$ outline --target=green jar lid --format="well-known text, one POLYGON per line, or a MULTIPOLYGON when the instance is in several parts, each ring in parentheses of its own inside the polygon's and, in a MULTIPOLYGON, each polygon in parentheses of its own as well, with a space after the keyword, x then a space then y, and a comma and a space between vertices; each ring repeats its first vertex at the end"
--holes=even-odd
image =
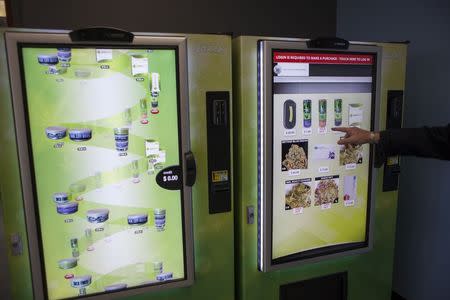
POLYGON ((77 266, 77 259, 75 258, 66 258, 68 259, 63 259, 58 261, 58 264, 59 268, 64 269, 69 269, 73 268, 77 266))
POLYGON ((114 133, 117 134, 128 134, 129 132, 129 128, 125 127, 121 127, 123 128, 114 128, 114 133))
POLYGON ((154 209, 154 214, 159 215, 161 215, 166 214, 166 210, 161 208, 156 208, 158 209, 154 209))

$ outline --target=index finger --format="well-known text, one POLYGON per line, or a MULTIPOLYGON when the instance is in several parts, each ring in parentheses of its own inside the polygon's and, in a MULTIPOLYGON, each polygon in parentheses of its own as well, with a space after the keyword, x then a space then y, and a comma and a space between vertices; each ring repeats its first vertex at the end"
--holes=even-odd
POLYGON ((349 128, 345 127, 333 127, 332 130, 335 131, 343 132, 347 133, 349 132, 349 128))

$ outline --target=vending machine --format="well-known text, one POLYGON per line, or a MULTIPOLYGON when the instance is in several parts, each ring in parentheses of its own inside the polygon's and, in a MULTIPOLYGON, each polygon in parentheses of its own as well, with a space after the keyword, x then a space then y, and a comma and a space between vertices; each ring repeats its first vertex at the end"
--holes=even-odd
POLYGON ((390 299, 392 274, 398 177, 398 158, 390 158, 383 169, 377 168, 384 163, 377 156, 372 145, 358 145, 341 146, 336 143, 343 135, 331 129, 335 127, 357 127, 372 131, 401 125, 401 112, 405 77, 406 45, 401 43, 370 43, 350 42, 340 39, 320 39, 316 40, 271 38, 242 36, 233 40, 233 63, 235 134, 235 178, 237 289, 238 298, 243 300, 258 299, 277 300, 300 299, 354 300, 365 299, 390 299))
POLYGON ((109 299, 113 298, 154 299, 230 299, 234 297, 233 214, 231 204, 231 37, 218 35, 189 35, 132 33, 110 28, 92 28, 78 31, 5 30, 1 35, 1 118, 0 197, 8 251, 8 276, 11 299, 109 299), (218 141, 213 138, 219 131, 222 138, 218 141))

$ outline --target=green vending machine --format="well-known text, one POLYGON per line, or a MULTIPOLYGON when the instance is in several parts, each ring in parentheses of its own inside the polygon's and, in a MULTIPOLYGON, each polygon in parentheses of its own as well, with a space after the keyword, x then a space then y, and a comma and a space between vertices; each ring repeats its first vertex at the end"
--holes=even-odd
POLYGON ((5 30, 1 39, 1 128, 0 140, 2 144, 0 186, 4 228, 7 241, 8 278, 11 299, 107 299, 116 298, 139 299, 232 299, 234 295, 234 240, 231 189, 231 97, 231 40, 230 36, 132 33, 109 28, 92 28, 78 31, 5 30), (220 133, 221 141, 215 141, 214 136, 220 133))
POLYGON ((399 43, 364 43, 333 39, 308 40, 241 36, 233 40, 233 61, 235 141, 235 196, 237 287, 238 299, 247 300, 261 299, 274 300, 304 299, 351 300, 390 300, 397 201, 398 158, 391 158, 383 165, 371 145, 340 147, 336 142, 343 136, 330 128, 356 126, 370 131, 401 126, 401 112, 405 77, 406 45, 399 43))

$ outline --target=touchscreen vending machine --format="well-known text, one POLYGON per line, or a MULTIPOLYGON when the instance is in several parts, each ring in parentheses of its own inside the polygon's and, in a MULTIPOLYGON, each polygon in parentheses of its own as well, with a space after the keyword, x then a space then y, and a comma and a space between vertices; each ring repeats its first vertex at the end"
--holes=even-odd
POLYGON ((400 120, 405 74, 406 46, 402 44, 360 43, 336 39, 328 40, 312 40, 250 37, 242 36, 233 41, 233 70, 235 109, 235 181, 237 260, 237 293, 240 299, 268 299, 272 300, 303 299, 374 299, 390 299, 397 195, 396 191, 398 167, 395 172, 385 172, 375 167, 376 156, 372 145, 340 147, 336 142, 343 136, 332 127, 357 127, 372 131, 384 129, 387 123, 387 111, 392 101, 397 101, 396 118, 400 120), (383 192, 382 186, 388 177, 393 186, 389 192, 383 192))
POLYGON ((9 284, 12 299, 107 299, 137 295, 135 299, 196 299, 231 299, 234 295, 233 214, 231 208, 230 130, 231 56, 231 37, 216 35, 175 35, 131 33, 113 29, 94 28, 76 31, 7 30, 1 33, 1 140, 2 146, 0 192, 6 238, 8 242, 9 284), (210 134, 220 130, 222 141, 215 141, 222 154, 219 158, 208 152, 210 134), (220 123, 210 116, 218 102, 220 107, 220 123))

